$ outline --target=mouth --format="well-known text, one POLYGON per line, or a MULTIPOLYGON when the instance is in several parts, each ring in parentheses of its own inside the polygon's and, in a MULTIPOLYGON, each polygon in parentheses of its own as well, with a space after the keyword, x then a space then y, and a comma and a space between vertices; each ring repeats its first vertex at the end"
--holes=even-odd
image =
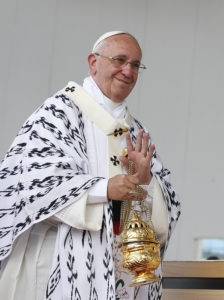
POLYGON ((130 85, 131 83, 131 82, 124 79, 119 78, 115 77, 115 79, 121 83, 125 84, 126 85, 130 85))

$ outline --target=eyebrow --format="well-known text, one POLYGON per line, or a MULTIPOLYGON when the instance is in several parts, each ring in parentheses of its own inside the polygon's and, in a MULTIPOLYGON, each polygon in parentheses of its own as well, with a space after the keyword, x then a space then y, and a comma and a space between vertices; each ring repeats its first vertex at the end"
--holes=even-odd
MULTIPOLYGON (((112 56, 115 58, 118 57, 127 58, 127 55, 120 54, 112 56)), ((142 61, 138 60, 134 60, 131 62, 136 62, 140 63, 142 61)))

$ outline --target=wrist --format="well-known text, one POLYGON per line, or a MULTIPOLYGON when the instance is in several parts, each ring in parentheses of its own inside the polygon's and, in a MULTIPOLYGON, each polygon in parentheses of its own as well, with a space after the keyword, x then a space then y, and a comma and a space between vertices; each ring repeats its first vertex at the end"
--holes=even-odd
POLYGON ((146 181, 147 182, 142 183, 145 185, 149 185, 152 179, 153 175, 151 172, 150 172, 148 177, 146 181))

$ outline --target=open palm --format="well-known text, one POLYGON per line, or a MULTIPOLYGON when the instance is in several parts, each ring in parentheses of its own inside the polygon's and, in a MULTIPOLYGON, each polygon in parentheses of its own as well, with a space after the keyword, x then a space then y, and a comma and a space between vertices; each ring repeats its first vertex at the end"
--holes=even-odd
POLYGON ((133 170, 133 174, 138 177, 140 185, 141 184, 149 184, 151 180, 152 177, 150 165, 150 162, 152 158, 155 147, 154 145, 151 145, 149 153, 148 150, 149 135, 148 133, 144 133, 144 129, 141 129, 138 134, 135 149, 133 146, 131 140, 130 134, 129 132, 126 136, 127 148, 128 158, 124 157, 125 156, 120 157, 120 159, 127 171, 128 169, 129 171, 129 160, 130 160, 134 163, 133 170))

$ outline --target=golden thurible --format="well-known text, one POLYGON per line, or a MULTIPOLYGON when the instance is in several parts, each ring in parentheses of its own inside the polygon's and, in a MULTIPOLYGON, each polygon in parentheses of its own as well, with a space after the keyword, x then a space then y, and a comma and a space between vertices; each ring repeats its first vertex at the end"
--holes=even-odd
POLYGON ((141 219, 136 211, 135 211, 133 216, 129 222, 125 225, 123 230, 120 235, 120 241, 119 245, 120 251, 122 255, 122 259, 120 265, 121 270, 129 274, 134 274, 134 276, 130 283, 130 286, 138 286, 158 281, 159 279, 155 274, 151 273, 151 270, 155 270, 159 265, 161 261, 159 253, 159 242, 155 239, 155 235, 154 230, 150 228, 148 224, 141 219))
MULTIPOLYGON (((135 201, 122 201, 121 208, 120 231, 120 237, 119 248, 121 255, 121 259, 120 266, 121 270, 129 274, 135 274, 130 283, 130 286, 139 286, 152 283, 157 281, 160 279, 153 273, 151 271, 156 269, 160 264, 161 260, 159 248, 160 244, 156 239, 154 227, 150 215, 149 208, 145 200, 147 193, 140 185, 136 185, 135 196, 135 201), (146 218, 146 222, 142 219, 145 214, 146 218)), ((129 174, 132 175, 134 168, 133 162, 129 159, 129 174)))

